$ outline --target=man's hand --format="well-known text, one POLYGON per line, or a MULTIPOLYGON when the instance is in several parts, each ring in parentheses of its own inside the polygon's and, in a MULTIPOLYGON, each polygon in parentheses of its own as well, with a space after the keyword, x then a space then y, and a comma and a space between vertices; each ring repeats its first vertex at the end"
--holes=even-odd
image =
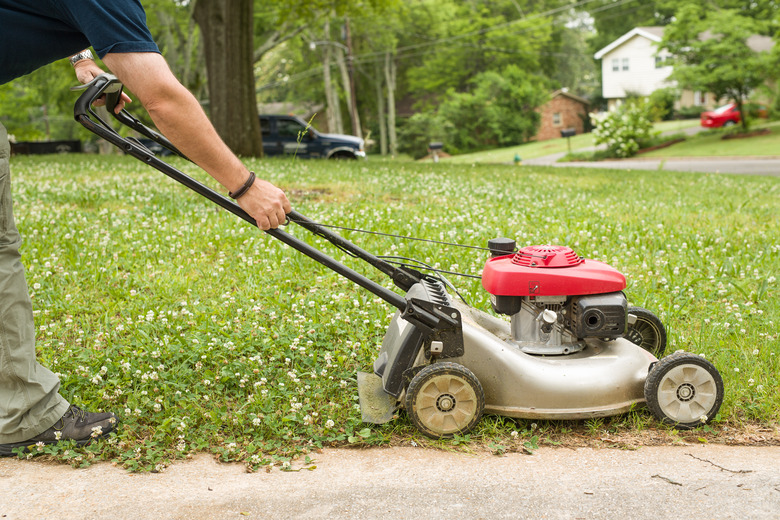
MULTIPOLYGON (((77 62, 74 66, 74 68, 78 81, 84 84, 88 83, 101 74, 105 73, 92 59, 84 59, 77 62)), ((123 92, 121 97, 114 110, 115 113, 119 113, 124 107, 126 103, 129 103, 133 100, 123 92)), ((94 103, 97 106, 105 105, 105 99, 102 97, 94 103)))
POLYGON ((277 228, 285 222, 287 213, 291 211, 291 205, 283 191, 272 184, 264 180, 257 179, 246 193, 237 200, 238 205, 254 218, 259 228, 265 230, 277 228))

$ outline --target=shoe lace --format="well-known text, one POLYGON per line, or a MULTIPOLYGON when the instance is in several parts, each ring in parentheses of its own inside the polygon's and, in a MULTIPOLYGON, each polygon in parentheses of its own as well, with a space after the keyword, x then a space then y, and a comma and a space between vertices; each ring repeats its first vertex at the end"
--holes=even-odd
POLYGON ((85 410, 81 410, 78 406, 72 404, 68 412, 78 421, 85 421, 87 416, 87 412, 85 410))

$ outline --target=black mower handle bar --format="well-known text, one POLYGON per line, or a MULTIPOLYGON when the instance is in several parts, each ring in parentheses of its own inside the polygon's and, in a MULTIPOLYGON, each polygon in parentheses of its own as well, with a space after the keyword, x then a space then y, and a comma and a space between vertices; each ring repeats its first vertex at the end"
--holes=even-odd
MULTIPOLYGON (((121 123, 174 152, 181 157, 186 158, 174 145, 159 133, 146 126, 124 109, 116 113, 115 109, 122 97, 122 83, 112 74, 102 74, 87 84, 71 89, 83 92, 75 103, 74 114, 76 121, 93 133, 118 147, 126 153, 147 164, 256 227, 256 221, 236 203, 163 161, 135 138, 122 136, 100 117, 93 107, 98 99, 103 98, 110 114, 121 123)), ((270 229, 267 233, 366 289, 402 311, 409 309, 409 303, 405 298, 356 272, 291 234, 279 229, 270 229)), ((395 267, 295 211, 287 214, 288 220, 296 223, 313 233, 326 239, 341 249, 365 261, 392 278, 396 285, 406 291, 423 276, 414 270, 395 267)))

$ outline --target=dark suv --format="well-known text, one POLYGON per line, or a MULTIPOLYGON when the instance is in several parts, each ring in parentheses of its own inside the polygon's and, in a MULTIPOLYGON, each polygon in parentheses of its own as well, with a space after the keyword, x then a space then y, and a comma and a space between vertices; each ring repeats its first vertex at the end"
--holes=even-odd
POLYGON ((285 115, 260 115, 264 155, 269 157, 286 155, 304 158, 323 158, 348 159, 365 158, 364 141, 358 137, 339 134, 325 134, 319 132, 297 117, 285 115))

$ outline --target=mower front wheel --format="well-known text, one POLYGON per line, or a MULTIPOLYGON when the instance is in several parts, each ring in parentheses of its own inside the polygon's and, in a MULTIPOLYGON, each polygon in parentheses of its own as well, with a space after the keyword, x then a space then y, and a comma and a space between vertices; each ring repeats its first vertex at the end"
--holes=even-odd
POLYGON ((409 416, 420 432, 433 439, 450 438, 457 434, 465 434, 472 430, 480 420, 484 407, 484 392, 476 376, 464 366, 450 362, 438 362, 425 367, 413 377, 407 389, 404 405, 409 416))
POLYGON ((690 429, 707 423, 714 419, 720 408, 724 395, 724 385, 721 377, 714 365, 702 357, 692 353, 678 352, 662 359, 653 366, 648 375, 644 387, 644 393, 649 410, 661 421, 680 429, 690 429))

